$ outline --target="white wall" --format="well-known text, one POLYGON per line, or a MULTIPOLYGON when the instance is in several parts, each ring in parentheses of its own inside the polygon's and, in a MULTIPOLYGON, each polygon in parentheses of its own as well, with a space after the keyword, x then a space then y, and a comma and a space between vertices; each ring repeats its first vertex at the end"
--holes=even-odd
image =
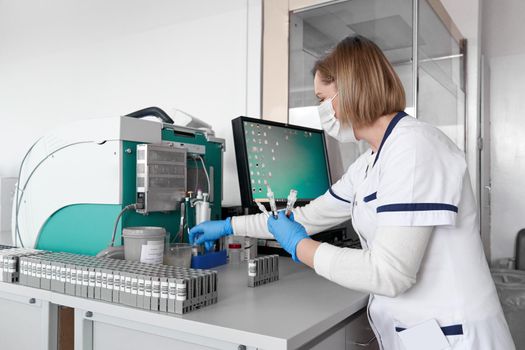
POLYGON ((37 138, 56 126, 73 120, 121 115, 149 106, 159 106, 169 112, 174 106, 212 124, 218 137, 226 138, 224 205, 239 203, 239 193, 231 132, 231 119, 240 115, 255 114, 260 110, 260 20, 258 0, 203 0, 191 1, 103 0, 83 1, 79 0, 19 1, 0 0, 0 150, 0 177, 15 176, 24 153, 37 138))
POLYGON ((11 244, 11 209, 13 202, 14 195, 17 178, 11 177, 5 177, 0 179, 0 244, 9 245, 11 244))
POLYGON ((491 228, 491 248, 493 260, 504 257, 510 257, 514 255, 514 245, 517 232, 525 226, 525 124, 524 120, 525 106, 525 53, 490 58, 490 89, 491 93, 490 106, 492 146, 491 151, 492 203, 491 228))
POLYGON ((518 230, 525 227, 525 188, 524 184, 525 172, 525 70, 525 30, 523 26, 523 15, 525 11, 525 2, 521 0, 489 1, 483 2, 483 52, 489 64, 490 76, 490 92, 491 174, 492 185, 491 198, 491 247, 493 260, 504 257, 514 256, 515 237, 518 230))

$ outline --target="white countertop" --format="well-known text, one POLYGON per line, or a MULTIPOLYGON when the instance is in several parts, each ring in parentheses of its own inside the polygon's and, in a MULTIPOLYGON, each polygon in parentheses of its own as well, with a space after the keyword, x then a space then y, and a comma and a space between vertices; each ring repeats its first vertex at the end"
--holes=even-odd
POLYGON ((143 323, 156 327, 209 337, 214 339, 271 349, 284 348, 295 348, 308 342, 355 313, 366 306, 368 295, 341 287, 315 274, 313 270, 304 265, 295 263, 289 258, 281 257, 279 264, 280 280, 269 284, 254 288, 247 287, 247 264, 218 266, 218 303, 184 315, 178 315, 147 311, 91 299, 87 299, 21 286, 16 284, 0 283, 0 291, 24 297, 48 300, 54 303, 93 312, 93 321, 109 316, 143 323))

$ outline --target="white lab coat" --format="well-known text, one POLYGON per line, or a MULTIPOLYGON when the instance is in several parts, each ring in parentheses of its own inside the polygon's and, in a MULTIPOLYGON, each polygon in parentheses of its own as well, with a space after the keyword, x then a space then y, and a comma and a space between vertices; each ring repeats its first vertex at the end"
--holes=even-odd
POLYGON ((332 187, 331 193, 342 198, 350 198, 352 204, 352 221, 365 249, 373 247, 375 233, 378 226, 431 226, 435 227, 419 272, 416 284, 406 292, 393 298, 371 294, 369 305, 370 322, 384 349, 403 349, 397 332, 432 319, 436 320, 447 336, 452 349, 515 349, 513 344, 484 254, 479 232, 476 206, 463 153, 442 133, 436 128, 410 117, 398 114, 389 126, 371 167, 366 154, 351 167, 349 176, 332 187))
MULTIPOLYGON (((381 226, 433 226, 434 230, 414 286, 396 298, 371 294, 368 309, 370 322, 383 350, 404 350, 398 333, 429 320, 436 320, 453 350, 475 349, 480 350, 515 350, 488 267, 480 238, 476 206, 463 153, 437 128, 400 113, 390 123, 379 150, 371 161, 371 150, 360 157, 328 192, 307 206, 294 210, 295 220, 304 225, 310 235, 346 220, 351 210, 352 223, 359 236, 364 249, 372 248, 377 228, 381 226)), ((260 237, 271 237, 266 228, 266 219, 261 215, 232 218, 235 235, 252 235, 256 231, 260 237)), ((314 261, 316 272, 328 278, 334 266, 330 258, 336 248, 324 243, 317 250, 314 261)))

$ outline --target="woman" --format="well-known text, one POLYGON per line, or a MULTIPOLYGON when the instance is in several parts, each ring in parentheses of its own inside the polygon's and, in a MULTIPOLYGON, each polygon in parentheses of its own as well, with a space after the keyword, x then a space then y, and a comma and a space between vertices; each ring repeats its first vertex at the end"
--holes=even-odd
POLYGON ((200 245, 230 234, 274 238, 291 254, 293 259, 314 268, 318 274, 345 287, 370 293, 369 320, 383 349, 428 349, 448 345, 454 349, 515 349, 513 344, 484 255, 478 227, 477 210, 463 153, 438 129, 406 115, 404 90, 398 76, 379 48, 366 38, 355 36, 345 39, 313 68, 315 92, 320 101, 319 112, 325 131, 341 140, 365 140, 370 146, 370 150, 357 159, 338 182, 324 194, 306 206, 295 209, 290 220, 281 212, 278 219, 267 218, 262 214, 236 217, 201 224, 191 230, 190 240, 200 245), (345 221, 350 217, 364 249, 341 248, 311 240, 309 236, 345 221))

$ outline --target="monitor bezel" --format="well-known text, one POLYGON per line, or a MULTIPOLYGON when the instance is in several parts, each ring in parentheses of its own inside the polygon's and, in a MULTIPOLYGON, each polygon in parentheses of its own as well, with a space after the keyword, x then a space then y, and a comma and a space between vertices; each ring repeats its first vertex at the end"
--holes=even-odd
MULTIPOLYGON (((251 122, 279 127, 283 127, 301 131, 314 132, 321 135, 326 164, 329 188, 332 184, 331 173, 326 141, 326 136, 324 130, 315 129, 291 124, 243 116, 240 116, 232 120, 233 135, 239 183, 241 200, 241 205, 245 208, 255 207, 253 195, 251 188, 250 179, 248 156, 246 148, 246 140, 245 135, 244 122, 251 122)), ((296 204, 303 205, 316 198, 304 198, 298 197, 296 204)), ((276 203, 286 203, 282 199, 276 203)))

